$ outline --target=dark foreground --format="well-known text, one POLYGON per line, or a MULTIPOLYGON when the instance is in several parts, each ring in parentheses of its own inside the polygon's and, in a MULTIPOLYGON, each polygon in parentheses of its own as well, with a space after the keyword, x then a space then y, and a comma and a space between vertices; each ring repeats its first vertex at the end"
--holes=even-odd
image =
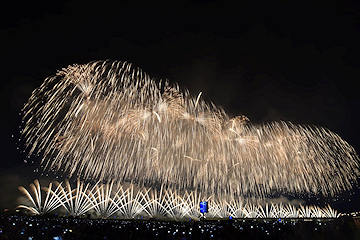
POLYGON ((259 239, 263 240, 268 239, 354 239, 360 239, 360 232, 358 228, 357 219, 349 218, 343 218, 327 220, 266 220, 215 220, 182 222, 149 220, 110 220, 75 218, 31 217, 16 215, 0 215, 0 239, 66 239, 163 239, 259 239))

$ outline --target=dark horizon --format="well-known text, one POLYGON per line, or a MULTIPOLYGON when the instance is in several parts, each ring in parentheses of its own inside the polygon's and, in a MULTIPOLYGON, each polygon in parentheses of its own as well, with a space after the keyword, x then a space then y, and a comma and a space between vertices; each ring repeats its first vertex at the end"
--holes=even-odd
MULTIPOLYGON (((0 209, 5 208, 7 204, 15 204, 15 198, 21 195, 16 188, 20 185, 26 187, 34 180, 41 177, 41 172, 33 172, 40 164, 40 159, 27 159, 22 148, 17 145, 21 120, 21 109, 34 89, 40 86, 44 79, 71 64, 110 59, 130 62, 156 79, 166 79, 188 89, 194 97, 202 91, 202 98, 224 108, 229 116, 245 114, 253 123, 259 123, 283 120, 298 124, 308 124, 324 127, 336 133, 360 152, 359 129, 360 116, 359 111, 360 102, 358 86, 360 74, 359 45, 360 39, 359 4, 351 1, 344 3, 316 3, 312 2, 272 3, 233 5, 229 3, 185 1, 181 4, 138 4, 126 1, 119 3, 84 4, 74 1, 68 1, 55 6, 24 2, 20 7, 11 2, 9 9, 17 9, 2 16, 1 34, 4 41, 2 55, 5 61, 2 65, 3 81, 1 105, 2 114, 0 127, 1 131, 0 191, 3 195, 0 201, 0 209)), ((330 204, 339 211, 350 212, 359 210, 360 192, 357 187, 352 191, 342 194, 339 200, 330 204)), ((311 202, 320 201, 313 197, 311 202)))

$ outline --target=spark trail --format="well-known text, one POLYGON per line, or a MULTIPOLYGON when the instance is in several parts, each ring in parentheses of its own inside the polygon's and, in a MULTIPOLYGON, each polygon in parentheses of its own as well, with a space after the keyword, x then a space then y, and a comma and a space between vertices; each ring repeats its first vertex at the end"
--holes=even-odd
POLYGON ((64 170, 71 176, 76 176, 84 180, 95 180, 123 182, 127 181, 148 185, 160 184, 169 187, 185 190, 196 190, 213 194, 248 195, 260 197, 275 191, 332 195, 350 188, 359 175, 358 157, 353 147, 337 135, 329 130, 319 127, 293 124, 289 122, 274 122, 257 125, 251 124, 245 116, 229 118, 223 109, 202 100, 200 94, 193 98, 188 91, 184 91, 176 84, 172 85, 166 81, 157 82, 139 69, 135 69, 125 62, 98 61, 82 65, 73 65, 63 69, 54 76, 47 78, 41 86, 34 91, 24 109, 24 128, 22 132, 30 155, 41 154, 44 167, 55 171, 64 170))
POLYGON ((56 187, 55 191, 52 190, 52 183, 47 187, 41 187, 37 179, 30 186, 36 197, 34 199, 30 193, 23 187, 18 187, 26 196, 30 200, 29 205, 19 205, 18 208, 25 209, 33 215, 40 215, 55 211, 66 212, 73 216, 80 216, 94 212, 97 217, 102 218, 108 218, 113 216, 117 216, 123 219, 134 219, 142 216, 154 218, 182 220, 190 218, 198 220, 201 216, 198 206, 200 199, 209 201, 210 205, 209 212, 204 215, 210 218, 227 218, 231 216, 235 218, 337 218, 341 215, 328 205, 324 208, 313 206, 299 206, 268 203, 263 205, 251 203, 241 198, 235 198, 226 200, 222 199, 216 200, 211 196, 203 196, 196 191, 180 193, 162 187, 158 190, 151 188, 137 188, 132 185, 126 187, 121 185, 114 186, 113 182, 109 182, 105 184, 96 183, 93 187, 77 180, 77 187, 73 189, 67 180, 61 183, 53 182, 56 187), (47 199, 41 198, 41 188, 46 193, 47 199))

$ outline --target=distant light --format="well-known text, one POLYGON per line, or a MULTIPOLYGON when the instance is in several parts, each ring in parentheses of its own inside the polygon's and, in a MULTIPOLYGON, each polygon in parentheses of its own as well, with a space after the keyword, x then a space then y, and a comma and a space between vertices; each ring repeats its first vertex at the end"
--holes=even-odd
POLYGON ((203 213, 207 213, 208 211, 208 202, 204 201, 200 202, 200 212, 203 213))

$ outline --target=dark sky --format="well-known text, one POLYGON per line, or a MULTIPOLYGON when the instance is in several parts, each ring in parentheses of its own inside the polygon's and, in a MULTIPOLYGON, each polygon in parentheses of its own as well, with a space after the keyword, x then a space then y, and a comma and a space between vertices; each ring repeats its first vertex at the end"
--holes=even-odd
MULTIPOLYGON (((34 159, 34 164, 24 162, 24 156, 15 144, 18 138, 21 119, 19 112, 31 93, 48 76, 55 74, 57 70, 74 63, 86 63, 90 61, 107 59, 127 61, 141 68, 151 76, 160 79, 167 79, 189 89, 194 96, 203 91, 204 99, 224 108, 230 116, 246 114, 251 121, 257 123, 280 120, 326 127, 339 135, 360 151, 359 129, 360 115, 358 111, 360 102, 358 91, 360 72, 360 4, 350 1, 292 1, 288 3, 266 2, 243 3, 194 1, 182 1, 178 4, 171 2, 158 4, 152 1, 141 3, 133 1, 83 1, 66 1, 37 4, 32 1, 25 3, 11 1, 1 15, 1 35, 2 79, 0 133, 1 131, 0 192, 5 196, 0 198, 0 208, 12 207, 13 194, 18 194, 16 187, 20 184, 28 184, 40 175, 32 172, 39 164, 38 159, 34 159)), ((355 196, 346 196, 333 204, 342 211, 359 211, 360 191, 356 190, 355 196)))

